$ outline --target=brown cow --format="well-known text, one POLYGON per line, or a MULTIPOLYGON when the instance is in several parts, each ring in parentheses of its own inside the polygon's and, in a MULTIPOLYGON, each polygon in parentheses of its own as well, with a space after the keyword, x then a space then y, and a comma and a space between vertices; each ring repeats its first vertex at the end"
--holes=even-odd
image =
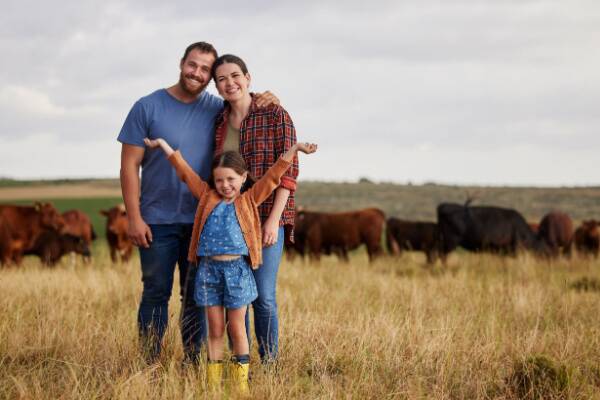
POLYGON ((34 206, 0 205, 0 253, 0 265, 13 263, 19 265, 22 260, 24 252, 31 250, 40 234, 47 230, 59 232, 63 229, 65 224, 63 218, 53 205, 46 203, 35 203, 34 206))
POLYGON ((540 224, 535 222, 528 222, 528 224, 531 230, 537 235, 539 231, 539 228, 540 224))
POLYGON ((321 252, 338 255, 343 261, 348 261, 348 251, 355 249, 362 244, 366 245, 370 262, 377 256, 382 254, 381 241, 385 219, 384 211, 374 208, 360 210, 337 213, 329 213, 301 211, 296 214, 294 234, 296 250, 303 255, 307 249, 311 259, 319 260, 321 252))
POLYGON ((64 234, 69 234, 83 239, 89 247, 94 239, 95 240, 97 237, 90 219, 85 213, 79 210, 74 209, 63 212, 62 215, 65 221, 65 227, 63 231, 64 234))
POLYGON ((423 251, 426 255, 427 263, 431 264, 435 262, 438 256, 440 241, 438 228, 436 223, 430 222, 420 222, 403 220, 391 217, 387 220, 386 227, 386 241, 389 253, 397 255, 401 254, 402 250, 417 251, 423 251))
POLYGON ((571 219, 566 213, 559 211, 551 211, 541 219, 539 227, 538 238, 546 243, 549 249, 551 256, 556 257, 562 254, 567 255, 571 255, 571 250, 573 238, 573 223, 571 219))
POLYGON ((597 258, 600 252, 600 221, 594 220, 586 220, 575 230, 574 238, 575 246, 579 254, 586 256, 592 255, 597 258))
POLYGON ((121 262, 127 262, 131 256, 133 249, 133 244, 127 235, 129 226, 126 211, 124 205, 121 204, 108 210, 101 210, 100 213, 107 217, 106 230, 106 236, 110 251, 110 254, 112 262, 117 262, 117 255, 119 255, 121 262))
POLYGON ((61 234, 50 230, 46 230, 38 236, 36 241, 31 249, 27 250, 24 254, 29 255, 38 255, 44 265, 54 266, 60 259, 64 255, 73 252, 81 255, 85 258, 90 257, 91 254, 87 243, 83 238, 69 234, 61 234))

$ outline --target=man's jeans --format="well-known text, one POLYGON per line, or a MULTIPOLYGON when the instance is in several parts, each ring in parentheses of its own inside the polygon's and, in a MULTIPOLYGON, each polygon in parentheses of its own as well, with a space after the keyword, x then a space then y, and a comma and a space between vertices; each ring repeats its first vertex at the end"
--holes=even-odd
MULTIPOLYGON (((263 264, 257 269, 253 271, 258 291, 258 298, 251 304, 254 311, 254 320, 255 332, 259 345, 258 349, 262 362, 276 360, 278 353, 278 310, 276 298, 277 275, 282 255, 284 240, 284 228, 280 227, 278 233, 278 240, 274 245, 263 248, 262 252, 263 264)), ((246 326, 249 340, 250 342, 249 316, 249 312, 246 315, 246 326)))
POLYGON ((168 324, 168 304, 173 284, 175 264, 179 264, 182 309, 180 319, 180 324, 184 353, 187 360, 193 361, 199 355, 201 346, 206 338, 206 322, 204 309, 195 304, 193 295, 197 266, 188 262, 187 257, 192 229, 192 224, 150 224, 153 240, 148 249, 139 248, 142 272, 143 290, 138 316, 138 322, 140 338, 147 356, 151 360, 156 359, 160 353, 161 342, 168 324))

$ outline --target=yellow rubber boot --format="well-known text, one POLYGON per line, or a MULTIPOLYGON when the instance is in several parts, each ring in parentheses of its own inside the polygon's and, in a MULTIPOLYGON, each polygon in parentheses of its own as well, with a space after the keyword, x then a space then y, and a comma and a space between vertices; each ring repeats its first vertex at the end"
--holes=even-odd
POLYGON ((223 361, 209 361, 206 367, 207 389, 210 391, 214 391, 218 390, 221 386, 222 377, 223 373, 223 361))
POLYGON ((233 359, 231 363, 230 362, 229 374, 231 381, 232 388, 239 394, 243 396, 247 396, 250 394, 248 382, 249 368, 249 363, 243 364, 238 362, 233 359))

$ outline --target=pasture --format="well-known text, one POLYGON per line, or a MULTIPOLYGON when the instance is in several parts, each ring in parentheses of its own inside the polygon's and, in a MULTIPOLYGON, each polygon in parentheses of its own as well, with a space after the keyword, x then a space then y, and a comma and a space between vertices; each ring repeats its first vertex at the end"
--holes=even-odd
MULTIPOLYGON (((517 398, 531 388, 543 398, 600 398, 600 327, 597 314, 600 303, 600 261, 585 260, 559 261, 551 264, 539 262, 525 254, 515 258, 453 253, 448 269, 423 267, 424 257, 413 252, 398 259, 384 258, 369 266, 363 251, 354 253, 348 266, 326 256, 319 265, 283 261, 279 281, 279 298, 281 318, 281 358, 277 373, 268 372, 258 365, 254 345, 251 388, 254 398, 374 398, 517 398)), ((171 299, 171 322, 161 363, 147 366, 137 352, 135 313, 141 289, 137 257, 126 265, 111 265, 105 247, 100 245, 91 266, 66 256, 57 268, 42 268, 35 258, 27 258, 23 267, 0 270, 0 339, 0 398, 55 398, 180 399, 205 398, 201 369, 181 368, 182 350, 176 327, 179 307, 176 295, 171 299)))
MULTIPOLYGON (((347 265, 332 257, 324 257, 320 264, 283 260, 279 276, 280 338, 280 364, 272 372, 257 364, 256 344, 252 349, 252 397, 263 399, 349 398, 360 399, 424 398, 483 399, 552 398, 600 398, 600 330, 598 315, 600 303, 600 260, 579 258, 545 262, 524 253, 515 258, 457 252, 451 254, 448 267, 425 267, 423 253, 406 253, 400 258, 384 257, 369 265, 364 250, 353 252, 347 265)), ((52 201, 60 211, 77 207, 90 215, 100 239, 95 244, 92 264, 84 264, 80 258, 66 256, 55 268, 44 268, 35 257, 27 257, 23 266, 0 269, 0 398, 123 399, 177 399, 208 398, 203 383, 204 366, 183 369, 181 344, 177 327, 179 307, 177 282, 170 305, 170 323, 160 364, 146 365, 138 352, 136 314, 141 288, 138 255, 127 264, 111 265, 104 236, 104 220, 97 211, 120 202, 117 186, 95 197, 72 199, 69 195, 91 193, 75 190, 76 183, 57 198, 33 185, 7 188, 26 191, 6 197, 0 189, 0 202, 31 203, 31 199, 52 201)), ((298 194, 299 202, 313 209, 329 210, 379 206, 390 216, 433 220, 437 201, 464 201, 467 188, 431 185, 345 184, 303 183, 298 194)), ((480 204, 506 205, 520 209, 528 219, 536 220, 551 208, 562 208, 577 220, 600 216, 600 189, 480 188, 480 204)))

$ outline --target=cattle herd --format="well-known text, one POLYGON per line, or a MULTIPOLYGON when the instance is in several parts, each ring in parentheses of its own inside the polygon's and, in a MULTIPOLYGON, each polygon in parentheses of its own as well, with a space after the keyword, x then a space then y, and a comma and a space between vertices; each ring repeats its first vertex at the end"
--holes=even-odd
MULTIPOLYGON (((31 206, 7 205, 0 205, 0 265, 20 265, 25 254, 38 256, 43 264, 53 266, 66 254, 71 253, 80 254, 86 262, 91 259, 91 243, 97 237, 89 217, 83 212, 79 210, 68 210, 61 214, 52 204, 39 202, 31 206)), ((116 263, 118 255, 122 261, 127 261, 131 255, 133 247, 132 243, 127 239, 127 220, 123 205, 119 205, 101 213, 107 217, 106 234, 110 249, 111 259, 116 263)))
POLYGON ((442 203, 437 206, 437 221, 410 221, 391 217, 386 220, 383 211, 373 208, 349 212, 333 213, 311 212, 304 210, 298 212, 296 217, 295 240, 286 244, 290 257, 307 255, 314 260, 319 260, 321 254, 336 254, 343 260, 347 260, 347 253, 364 243, 370 260, 385 253, 380 243, 383 234, 390 255, 399 255, 404 251, 424 251, 428 265, 434 263, 439 259, 445 264, 449 253, 459 247, 469 251, 514 255, 521 250, 530 251, 541 258, 555 258, 562 255, 570 256, 574 247, 580 255, 598 257, 600 249, 600 220, 584 220, 576 230, 572 220, 565 212, 551 211, 538 223, 528 223, 522 215, 514 209, 486 206, 472 206, 470 200, 464 204, 442 203))
MULTIPOLYGON (((600 221, 592 219, 584 221, 575 229, 572 219, 565 212, 553 211, 544 216, 540 222, 527 222, 521 214, 513 209, 486 206, 472 206, 468 200, 465 204, 443 203, 437 206, 437 221, 409 221, 392 217, 387 219, 383 211, 375 208, 333 213, 299 210, 296 215, 294 241, 286 243, 287 257, 306 256, 317 262, 322 254, 338 256, 342 261, 348 261, 348 253, 364 244, 370 261, 385 253, 382 243, 383 234, 389 255, 398 255, 406 251, 424 251, 428 265, 440 259, 445 265, 448 254, 459 247, 469 251, 482 251, 513 255, 522 250, 529 251, 540 257, 549 258, 571 255, 574 249, 579 255, 598 257, 600 250, 600 221)), ((45 265, 54 265, 67 253, 81 254, 86 261, 91 258, 90 246, 96 236, 89 217, 80 210, 70 210, 61 214, 50 203, 36 203, 32 206, 0 205, 0 265, 19 265, 25 255, 37 255, 45 265)), ((112 262, 127 262, 132 255, 133 245, 127 236, 128 222, 124 205, 119 205, 100 213, 106 217, 106 236, 112 262)))

